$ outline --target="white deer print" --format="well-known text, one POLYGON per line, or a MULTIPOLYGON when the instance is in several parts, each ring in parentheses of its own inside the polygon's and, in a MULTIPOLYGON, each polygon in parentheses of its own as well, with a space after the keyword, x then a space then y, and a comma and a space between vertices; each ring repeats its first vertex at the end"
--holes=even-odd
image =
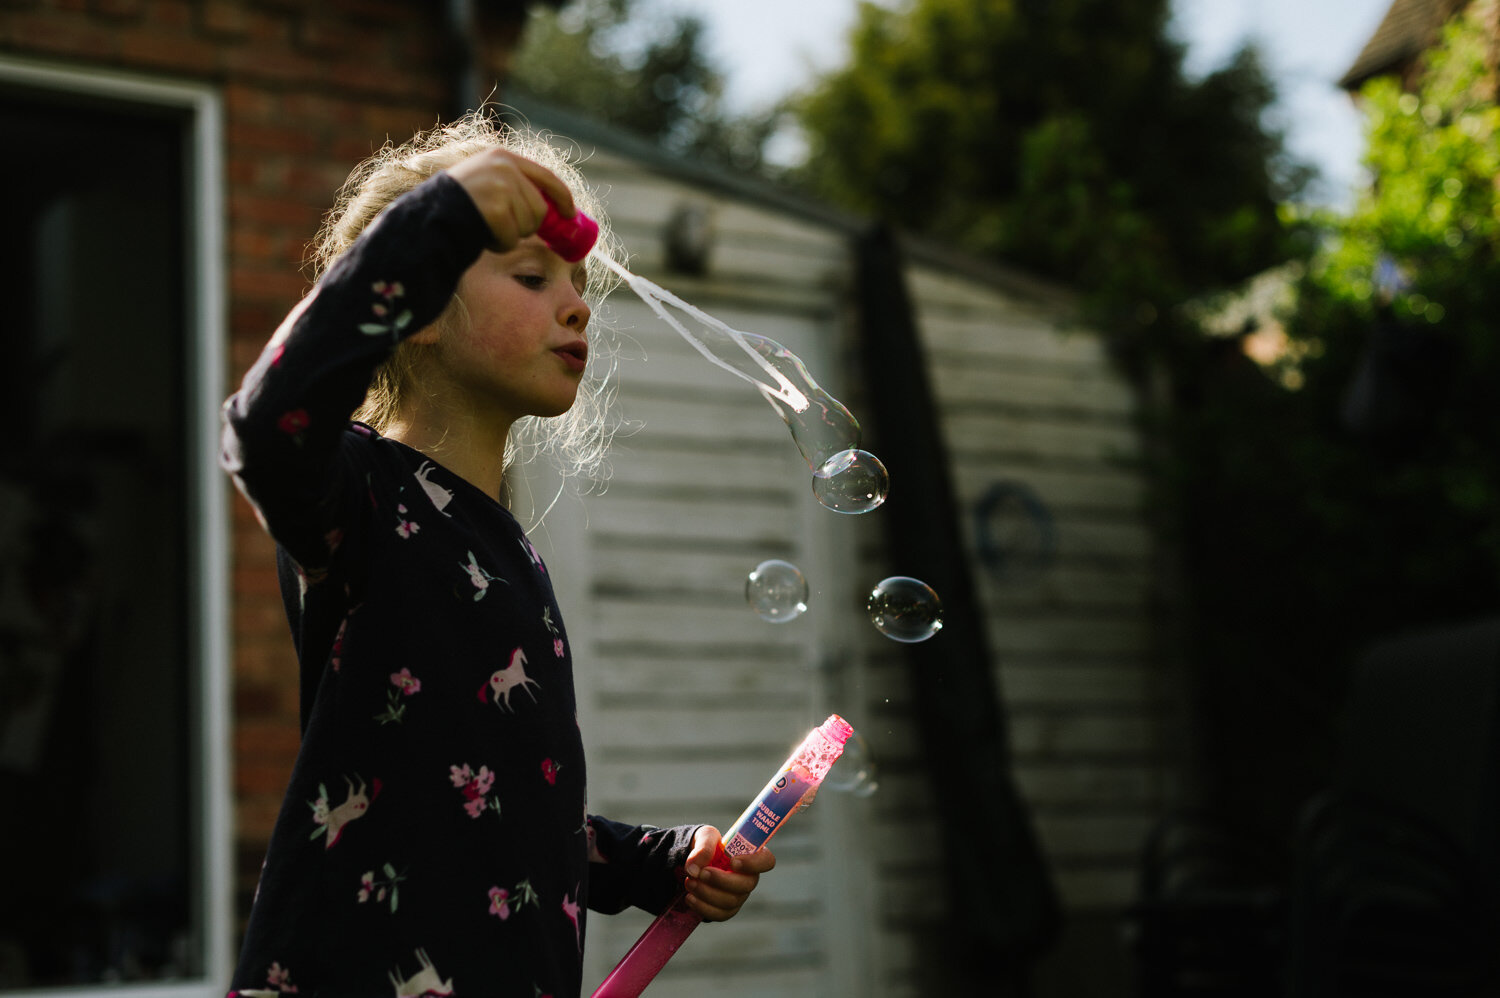
MULTIPOLYGON (((329 810, 326 821, 327 833, 325 848, 332 848, 342 834, 347 824, 365 815, 373 797, 366 794, 366 785, 361 777, 358 789, 354 787, 353 781, 345 777, 349 792, 344 802, 329 810)), ((380 783, 378 779, 374 783, 375 794, 379 793, 380 783)))
POLYGON ((496 706, 506 711, 514 711, 509 702, 509 697, 513 688, 520 686, 536 701, 535 695, 528 687, 541 685, 527 675, 523 667, 527 664, 527 659, 522 648, 518 647, 511 654, 509 663, 505 668, 494 671, 486 685, 480 688, 478 695, 481 702, 485 701, 487 692, 492 696, 496 706))
POLYGON ((418 949, 415 954, 423 967, 410 978, 402 979, 395 970, 387 975, 395 988, 395 998, 424 998, 424 996, 450 996, 454 994, 452 979, 443 980, 424 950, 418 949))
POLYGON ((453 492, 432 481, 428 477, 437 466, 429 461, 424 461, 415 472, 415 477, 431 501, 436 510, 448 517, 452 515, 445 512, 445 508, 453 499, 453 492))

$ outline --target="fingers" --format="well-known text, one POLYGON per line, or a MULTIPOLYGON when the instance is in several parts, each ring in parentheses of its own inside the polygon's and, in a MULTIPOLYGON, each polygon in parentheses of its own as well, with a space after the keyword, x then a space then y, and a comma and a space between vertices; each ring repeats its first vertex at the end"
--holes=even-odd
POLYGON ((694 848, 688 860, 685 886, 688 906, 707 921, 723 921, 737 913, 757 885, 761 874, 774 868, 776 861, 770 850, 763 847, 747 855, 732 858, 732 869, 726 870, 708 865, 719 842, 719 832, 706 825, 695 837, 694 848))
POLYGON ((557 205, 560 213, 569 218, 575 213, 571 191, 554 173, 536 163, 501 149, 492 149, 470 156, 446 171, 465 188, 491 231, 494 241, 493 248, 503 252, 512 248, 522 239, 536 232, 546 214, 548 198, 557 205))
POLYGON ((721 921, 734 916, 744 904, 759 882, 759 872, 750 870, 740 871, 728 871, 710 867, 700 868, 699 877, 687 877, 685 883, 688 906, 707 921, 721 921))
POLYGON ((710 825, 702 825, 695 831, 692 848, 685 862, 685 866, 690 876, 697 877, 699 871, 710 866, 722 846, 721 835, 718 829, 710 825))
POLYGON ((758 875, 773 870, 776 864, 776 858, 769 848, 763 846, 755 851, 746 855, 735 857, 734 866, 736 871, 758 875))
POLYGON ((531 161, 518 157, 514 158, 526 177, 546 198, 556 205, 560 214, 567 219, 575 216, 576 210, 571 189, 549 170, 531 161))

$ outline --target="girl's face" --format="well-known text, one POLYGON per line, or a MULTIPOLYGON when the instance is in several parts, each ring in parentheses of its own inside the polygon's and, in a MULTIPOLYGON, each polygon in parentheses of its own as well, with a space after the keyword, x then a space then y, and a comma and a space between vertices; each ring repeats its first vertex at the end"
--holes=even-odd
POLYGON ((471 404, 512 421, 526 415, 550 417, 564 413, 574 402, 587 357, 586 328, 591 312, 581 295, 585 280, 584 262, 569 264, 533 235, 505 254, 487 251, 463 274, 457 290, 469 316, 439 338, 437 354, 447 376, 471 404))

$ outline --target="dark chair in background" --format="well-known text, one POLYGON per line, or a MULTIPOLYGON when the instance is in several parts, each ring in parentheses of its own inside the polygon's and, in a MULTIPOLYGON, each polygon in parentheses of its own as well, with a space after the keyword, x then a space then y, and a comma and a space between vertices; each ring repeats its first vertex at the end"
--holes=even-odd
POLYGON ((1329 786, 1307 803, 1289 855, 1240 831, 1233 816, 1177 815, 1160 822, 1142 853, 1140 898, 1125 918, 1138 961, 1140 998, 1500 998, 1500 647, 1499 618, 1404 635, 1373 645, 1352 670, 1339 739, 1339 760, 1329 786))
POLYGON ((1466 998, 1492 993, 1494 954, 1500 943, 1472 852, 1460 846, 1448 831, 1402 806, 1365 797, 1331 792, 1320 796, 1308 810, 1301 827, 1289 926, 1288 973, 1290 998, 1337 996, 1368 998, 1466 998))
POLYGON ((1335 996, 1491 996, 1499 994, 1500 930, 1497 866, 1500 858, 1500 620, 1488 620, 1400 636, 1376 645, 1358 662, 1351 679, 1337 775, 1332 786, 1310 804, 1299 832, 1289 931, 1289 981, 1292 998, 1335 996))
POLYGON ((1286 893, 1291 861, 1283 847, 1239 830, 1220 816, 1196 813, 1171 814, 1154 828, 1142 850, 1140 897, 1127 913, 1127 931, 1138 962, 1137 993, 1145 998, 1263 998, 1281 993, 1286 893))

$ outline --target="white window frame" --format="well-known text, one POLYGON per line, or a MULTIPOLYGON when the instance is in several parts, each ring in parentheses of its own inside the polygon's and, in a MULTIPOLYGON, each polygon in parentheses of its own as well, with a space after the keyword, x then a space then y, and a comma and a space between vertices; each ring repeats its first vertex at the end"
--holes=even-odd
POLYGON ((230 760, 230 709, 229 536, 227 488, 217 462, 227 334, 224 252, 223 114, 219 91, 206 84, 0 55, 0 82, 62 94, 111 98, 150 107, 182 109, 188 113, 187 221, 190 252, 186 260, 188 351, 187 365, 189 512, 197 526, 188 539, 192 576, 185 587, 193 601, 189 653, 198 666, 190 671, 190 817, 195 854, 190 859, 194 889, 190 911, 203 928, 203 978, 186 982, 33 989, 0 992, 6 998, 55 998, 60 994, 122 998, 222 998, 232 973, 233 910, 232 779, 230 760))

